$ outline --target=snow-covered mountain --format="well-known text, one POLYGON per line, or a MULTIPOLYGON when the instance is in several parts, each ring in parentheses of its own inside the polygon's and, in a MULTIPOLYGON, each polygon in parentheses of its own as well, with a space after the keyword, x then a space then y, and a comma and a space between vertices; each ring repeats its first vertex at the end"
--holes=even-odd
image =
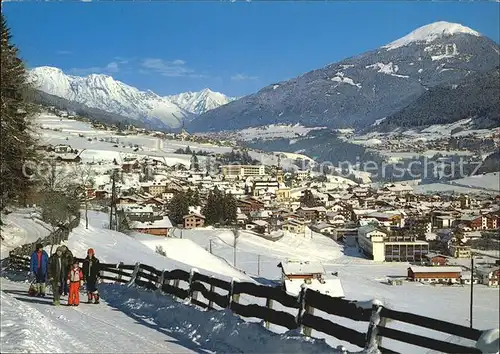
POLYGON ((334 128, 353 127, 361 128, 371 125, 377 120, 392 115, 411 103, 432 87, 461 80, 474 73, 486 72, 493 69, 499 65, 499 45, 492 40, 469 28, 459 24, 441 21, 426 25, 384 46, 304 74, 286 81, 273 83, 257 92, 203 114, 191 121, 187 127, 193 131, 213 131, 230 130, 274 124, 301 124, 307 126, 326 126, 334 128))
POLYGON ((169 100, 188 112, 199 115, 213 109, 217 108, 237 99, 233 97, 229 97, 221 93, 212 91, 208 88, 197 92, 188 92, 177 94, 178 95, 166 96, 169 100))
POLYGON ((199 92, 190 92, 172 96, 162 97, 151 91, 141 91, 136 88, 114 79, 110 76, 99 74, 91 74, 85 77, 67 75, 59 68, 44 66, 35 68, 29 71, 30 78, 38 89, 49 94, 80 103, 92 108, 96 108, 130 118, 145 123, 163 128, 167 127, 174 128, 180 127, 184 122, 193 118, 195 114, 200 114, 224 104, 228 103, 231 99, 222 94, 205 89, 199 92))

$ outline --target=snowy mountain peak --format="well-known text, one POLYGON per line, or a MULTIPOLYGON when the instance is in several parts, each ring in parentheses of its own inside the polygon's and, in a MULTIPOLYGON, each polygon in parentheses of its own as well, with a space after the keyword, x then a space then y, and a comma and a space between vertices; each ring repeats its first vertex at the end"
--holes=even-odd
POLYGON ((477 36, 481 36, 480 33, 460 24, 443 21, 432 23, 418 28, 405 36, 382 47, 388 50, 390 50, 405 46, 415 42, 431 42, 441 37, 453 35, 461 33, 477 36))
POLYGON ((229 97, 219 92, 215 92, 207 88, 206 88, 198 92, 187 92, 175 95, 168 96, 169 101, 170 100, 187 111, 194 114, 201 114, 226 104, 236 99, 237 98, 229 97))
POLYGON ((91 108, 95 108, 127 117, 143 122, 153 122, 160 127, 176 128, 181 126, 183 122, 192 118, 192 114, 200 114, 234 100, 220 93, 205 89, 199 92, 188 92, 173 96, 162 97, 150 90, 142 91, 117 80, 110 76, 101 74, 91 74, 84 77, 67 75, 59 68, 44 66, 32 69, 29 73, 29 78, 39 90, 65 99, 83 104, 91 108))

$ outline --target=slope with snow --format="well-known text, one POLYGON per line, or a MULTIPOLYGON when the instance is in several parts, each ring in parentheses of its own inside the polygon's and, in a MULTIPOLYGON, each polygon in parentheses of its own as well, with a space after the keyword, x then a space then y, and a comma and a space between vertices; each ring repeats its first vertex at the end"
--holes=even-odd
MULTIPOLYGON (((285 237, 275 242, 269 241, 245 232, 240 232, 236 245, 236 267, 264 282, 270 279, 278 281, 282 272, 276 265, 286 259, 320 261, 328 274, 337 272, 342 284, 347 299, 361 301, 380 300, 389 308, 414 313, 418 310, 418 314, 468 326, 468 313, 469 309, 466 305, 470 291, 470 287, 453 287, 424 285, 419 283, 406 282, 401 286, 387 286, 387 279, 391 277, 405 277, 409 263, 378 263, 367 259, 354 248, 344 246, 323 235, 307 230, 305 234, 297 234, 285 233, 285 237), (457 306, 448 306, 451 302, 457 306)), ((233 244, 234 240, 232 232, 207 228, 184 230, 183 238, 191 240, 208 249, 212 249, 213 254, 223 258, 232 264, 234 255, 233 244)), ((500 324, 498 314, 500 310, 497 300, 498 290, 477 284, 474 288, 475 295, 474 312, 474 327, 482 329, 498 328, 500 324), (496 303, 494 307, 483 305, 496 303)), ((316 310, 314 314, 365 333, 368 325, 362 322, 355 322, 321 312, 316 310)), ((389 322, 390 327, 442 340, 442 334, 397 322, 389 322)), ((384 339, 382 346, 404 353, 422 353, 422 348, 384 339)), ((323 338, 332 346, 344 345, 348 350, 356 350, 355 346, 313 330, 313 337, 323 338)), ((291 311, 277 303, 273 308, 284 311, 291 311)), ((271 330, 281 333, 285 330, 277 326, 271 326, 271 330)), ((456 342, 460 340, 453 336, 447 336, 448 341, 456 342)), ((475 346, 471 341, 466 341, 461 344, 475 346)))
MULTIPOLYGON (((45 144, 55 145, 60 144, 67 144, 81 152, 80 156, 84 162, 112 162, 114 158, 119 163, 123 163, 123 158, 127 156, 139 158, 146 156, 153 156, 160 159, 169 166, 177 164, 182 164, 189 168, 191 155, 174 153, 179 149, 184 149, 188 146, 195 151, 203 150, 215 153, 228 153, 234 148, 227 146, 223 146, 207 143, 197 143, 179 140, 164 140, 144 134, 128 135, 118 135, 116 131, 107 131, 95 129, 88 123, 66 118, 61 118, 49 113, 43 113, 35 118, 40 139, 45 144), (138 150, 134 151, 135 144, 139 146, 138 150)), ((258 160, 267 165, 277 165, 278 157, 272 153, 262 153, 249 150, 250 157, 258 160)), ((293 165, 294 154, 289 157, 281 156, 281 165, 285 168, 293 165)), ((200 163, 204 165, 205 157, 199 156, 200 163)))
POLYGON ((2 215, 2 222, 5 224, 1 226, 0 232, 2 237, 0 251, 0 259, 6 258, 11 250, 19 246, 37 241, 38 239, 42 239, 49 235, 52 229, 52 227, 39 219, 33 209, 19 209, 7 215, 2 215))
POLYGON ((460 24, 443 21, 439 21, 437 22, 423 26, 413 31, 405 36, 382 47, 388 50, 392 50, 398 48, 417 42, 424 42, 428 43, 444 36, 450 36, 461 33, 476 36, 482 36, 478 32, 460 24))
POLYGON ((495 172, 489 173, 482 175, 471 176, 458 179, 450 181, 451 185, 483 190, 492 192, 496 193, 500 193, 500 166, 499 168, 499 172, 495 172))
POLYGON ((231 99, 222 94, 205 89, 199 92, 190 92, 173 96, 162 97, 151 91, 141 91, 136 88, 114 79, 110 76, 99 74, 91 74, 85 77, 67 75, 59 68, 44 66, 35 68, 29 71, 29 76, 35 87, 44 92, 72 101, 84 104, 89 107, 96 108, 109 112, 132 118, 141 122, 160 123, 165 127, 176 128, 182 126, 184 121, 190 119, 193 114, 199 114, 227 103, 231 99))
POLYGON ((148 239, 147 235, 141 240, 141 235, 129 236, 116 231, 108 230, 107 226, 109 222, 108 215, 104 213, 89 211, 90 224, 89 229, 85 229, 85 223, 82 219, 82 224, 71 232, 67 245, 76 256, 85 257, 88 248, 94 248, 96 255, 102 262, 115 263, 123 262, 127 264, 144 263, 159 269, 182 269, 189 272, 192 268, 196 268, 201 272, 208 275, 216 275, 226 279, 237 278, 243 281, 252 281, 250 277, 236 270, 226 262, 220 260, 188 240, 173 240, 169 241, 162 238, 157 238, 158 243, 148 239), (162 245, 167 253, 166 257, 155 252, 156 245, 162 245))
POLYGON ((461 81, 470 74, 490 71, 498 66, 499 45, 492 40, 463 25, 441 21, 424 26, 405 36, 384 46, 311 71, 286 81, 268 85, 257 92, 203 114, 188 123, 188 128, 194 131, 214 132, 224 130, 233 130, 277 124, 301 124, 305 126, 327 126, 331 128, 342 128, 351 127, 364 128, 385 117, 389 117, 418 99, 423 94, 436 86, 461 81))

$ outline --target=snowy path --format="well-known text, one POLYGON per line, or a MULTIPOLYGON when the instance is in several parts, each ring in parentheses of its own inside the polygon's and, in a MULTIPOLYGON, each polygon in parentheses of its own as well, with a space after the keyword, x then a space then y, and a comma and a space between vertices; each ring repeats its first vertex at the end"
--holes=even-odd
MULTIPOLYGON (((2 309, 6 307, 11 308, 17 304, 19 309, 18 316, 28 313, 30 319, 38 319, 38 323, 43 325, 43 330, 47 335, 41 344, 38 340, 35 346, 42 345, 47 347, 43 348, 37 347, 38 351, 81 352, 111 352, 134 353, 140 352, 159 353, 190 353, 195 352, 178 343, 176 339, 138 322, 125 314, 111 307, 104 301, 97 305, 83 303, 78 307, 68 307, 64 306, 56 307, 51 304, 51 294, 45 298, 35 298, 27 296, 27 283, 16 283, 1 277, 2 299, 2 309)), ((15 322, 10 317, 2 313, 2 333, 15 322), (10 322, 6 324, 6 316, 10 322)), ((6 344, 2 337, 2 347, 6 344)), ((9 348, 2 348, 3 352, 9 348)), ((62 303, 67 303, 64 298, 62 303)))
POLYGON ((50 226, 45 224, 41 221, 31 217, 31 209, 21 209, 17 211, 2 217, 6 225, 2 227, 1 233, 4 238, 1 243, 0 259, 7 257, 9 253, 9 251, 21 245, 27 244, 49 235, 50 231, 50 226))

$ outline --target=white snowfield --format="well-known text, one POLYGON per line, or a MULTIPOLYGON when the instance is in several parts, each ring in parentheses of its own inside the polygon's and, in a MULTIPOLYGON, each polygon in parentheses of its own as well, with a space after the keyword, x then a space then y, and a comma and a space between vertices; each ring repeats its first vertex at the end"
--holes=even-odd
POLYGON ((210 254, 189 240, 168 239, 161 237, 157 237, 158 243, 148 243, 149 235, 133 233, 147 244, 140 243, 136 238, 119 232, 106 229, 109 221, 107 214, 90 211, 89 216, 90 222, 89 229, 85 229, 85 223, 82 218, 80 226, 74 229, 71 233, 67 244, 75 256, 82 258, 86 256, 88 248, 94 248, 96 256, 101 262, 133 264, 137 262, 149 265, 159 269, 182 269, 189 272, 192 268, 197 268, 201 272, 208 275, 215 275, 228 281, 234 277, 246 281, 253 281, 250 277, 236 270, 226 262, 210 254), (155 252, 156 245, 162 245, 167 252, 168 258, 155 252))
POLYGON ((419 185, 414 187, 415 193, 427 193, 438 192, 453 191, 456 193, 481 194, 496 195, 500 194, 500 169, 498 172, 494 172, 462 178, 450 181, 447 183, 438 183, 419 185))
MULTIPOLYGON (((144 134, 130 135, 117 135, 117 132, 94 129, 90 124, 71 119, 58 117, 50 113, 42 113, 34 121, 39 127, 38 132, 43 143, 53 145, 66 144, 79 151, 82 162, 108 163, 116 159, 117 163, 122 163, 125 156, 134 156, 140 159, 147 156, 158 158, 169 166, 181 163, 189 168, 191 155, 174 153, 178 149, 184 149, 189 146, 191 150, 198 151, 202 150, 217 154, 231 152, 231 147, 177 140, 164 140, 144 134), (138 151, 134 151, 135 144, 139 146, 138 151)), ((278 163, 278 157, 271 153, 262 153, 254 151, 249 151, 250 156, 264 164, 271 165, 278 163)), ((311 159, 306 156, 297 154, 285 155, 281 156, 281 164, 284 168, 292 166, 294 160, 299 157, 306 159, 311 159)), ((205 157, 199 156, 201 166, 205 161, 205 157)), ((108 169, 111 167, 103 165, 102 167, 108 169)))
POLYGON ((418 28, 405 36, 382 47, 388 50, 390 50, 405 46, 415 42, 431 42, 441 37, 459 33, 463 33, 475 36, 481 36, 480 33, 460 24, 443 21, 439 21, 418 28))

